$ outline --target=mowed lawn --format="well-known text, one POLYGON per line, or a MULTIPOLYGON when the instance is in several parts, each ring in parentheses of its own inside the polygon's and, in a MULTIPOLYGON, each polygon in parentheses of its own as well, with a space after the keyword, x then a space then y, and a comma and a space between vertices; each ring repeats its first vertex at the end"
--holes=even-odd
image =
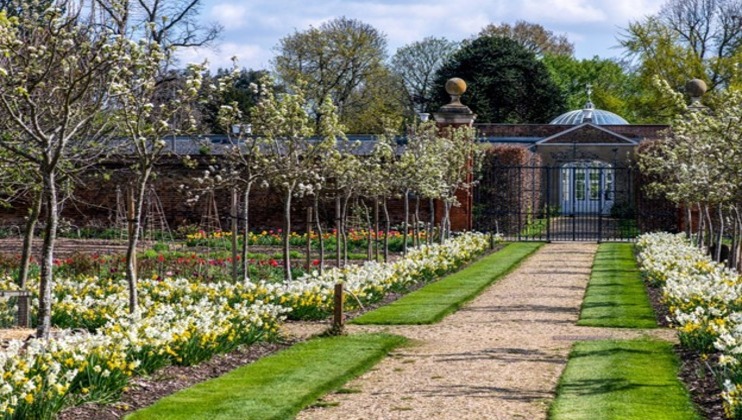
POLYGON ((642 340, 620 341, 601 340, 575 343, 557 389, 557 396, 550 409, 550 419, 555 420, 688 420, 701 418, 695 410, 686 389, 677 377, 679 363, 670 343, 659 341, 642 340))
POLYGON ((411 293, 392 303, 358 317, 351 323, 360 324, 383 324, 388 325, 431 324, 439 321, 478 295, 486 288, 519 265, 523 260, 541 247, 544 243, 532 242, 507 244, 503 249, 484 257, 461 270, 411 293))
POLYGON ((201 383, 162 399, 153 405, 127 416, 128 420, 226 419, 275 420, 293 418, 297 413, 323 395, 340 387, 349 380, 363 373, 394 349, 406 342, 406 338, 385 334, 360 334, 354 335, 315 339, 295 345, 278 353, 261 359, 252 364, 238 368, 220 377, 201 383))
POLYGON ((633 244, 625 243, 602 243, 599 248, 595 258, 590 280, 583 302, 578 325, 600 327, 645 328, 657 328, 655 313, 651 306, 633 254, 633 244))

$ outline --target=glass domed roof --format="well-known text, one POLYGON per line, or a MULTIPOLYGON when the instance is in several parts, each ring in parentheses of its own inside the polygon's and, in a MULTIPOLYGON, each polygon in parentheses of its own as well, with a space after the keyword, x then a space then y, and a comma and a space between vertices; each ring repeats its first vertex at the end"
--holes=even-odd
POLYGON ((588 101, 584 108, 580 110, 575 110, 567 112, 553 119, 549 124, 558 125, 576 125, 588 122, 598 125, 625 125, 629 124, 625 119, 614 113, 605 110, 595 109, 592 103, 588 101))

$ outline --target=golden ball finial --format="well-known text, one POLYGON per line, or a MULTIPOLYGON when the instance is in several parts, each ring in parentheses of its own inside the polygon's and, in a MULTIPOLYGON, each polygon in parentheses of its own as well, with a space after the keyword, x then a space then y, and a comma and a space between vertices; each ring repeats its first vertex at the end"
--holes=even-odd
POLYGON ((460 96, 466 91, 467 87, 466 82, 460 78, 455 77, 448 80, 445 85, 445 88, 448 94, 454 96, 460 96))

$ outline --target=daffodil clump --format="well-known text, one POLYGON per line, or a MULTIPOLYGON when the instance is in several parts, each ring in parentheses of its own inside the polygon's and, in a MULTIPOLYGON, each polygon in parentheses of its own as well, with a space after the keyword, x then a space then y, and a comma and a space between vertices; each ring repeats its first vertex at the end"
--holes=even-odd
POLYGON ((86 401, 112 402, 116 400, 133 374, 147 374, 167 365, 193 365, 209 359, 215 354, 228 352, 240 345, 270 339, 276 336, 286 309, 269 303, 240 301, 219 295, 219 288, 213 288, 210 293, 195 297, 187 294, 188 288, 165 286, 141 300, 142 311, 129 315, 124 307, 93 333, 87 333, 48 340, 32 340, 25 344, 20 341, 11 341, 7 349, 0 351, 0 411, 6 419, 37 418, 48 418, 65 406, 86 401), (166 303, 161 300, 161 295, 168 295, 179 302, 166 303), (167 293, 171 288, 175 293, 167 293))
MULTIPOLYGON (((53 324, 58 328, 80 328, 84 333, 44 341, 32 340, 27 343, 12 341, 7 349, 0 351, 0 411, 6 419, 33 418, 48 418, 65 406, 85 401, 115 401, 134 374, 147 374, 167 365, 193 365, 242 345, 273 338, 277 335, 280 322, 288 315, 294 318, 323 318, 332 312, 334 285, 342 281, 351 297, 346 300, 349 309, 379 300, 389 291, 402 291, 417 283, 429 281, 449 272, 474 259, 490 246, 491 236, 479 233, 466 233, 441 244, 427 245, 411 250, 406 257, 391 263, 368 262, 363 265, 310 273, 295 281, 282 284, 263 282, 230 283, 226 282, 203 283, 182 279, 144 279, 139 282, 139 312, 128 314, 128 298, 125 280, 93 277, 58 279, 54 287, 53 324)), ((10 278, 0 280, 0 289, 14 289, 14 282, 10 278)), ((32 305, 38 305, 38 299, 32 299, 32 305)), ((30 290, 37 289, 31 280, 30 290)))
POLYGON ((704 354, 718 352, 718 364, 713 366, 722 382, 722 395, 727 415, 731 418, 742 418, 742 277, 738 272, 712 260, 708 255, 688 241, 683 234, 654 233, 643 235, 639 238, 637 244, 640 269, 649 283, 662 286, 663 298, 670 311, 670 320, 677 329, 682 344, 704 354))
MULTIPOLYGON (((440 244, 424 245, 410 250, 407 256, 395 262, 382 263, 370 261, 361 265, 327 270, 320 275, 317 271, 309 273, 294 281, 275 286, 275 290, 279 297, 279 303, 291 307, 290 317, 296 319, 323 318, 332 312, 334 285, 341 281, 350 296, 346 301, 347 309, 355 309, 361 304, 373 303, 382 299, 387 293, 404 291, 414 284, 427 282, 456 269, 480 255, 490 246, 491 239, 490 235, 479 233, 465 233, 440 244)), ((496 241, 502 240, 498 235, 496 241)))

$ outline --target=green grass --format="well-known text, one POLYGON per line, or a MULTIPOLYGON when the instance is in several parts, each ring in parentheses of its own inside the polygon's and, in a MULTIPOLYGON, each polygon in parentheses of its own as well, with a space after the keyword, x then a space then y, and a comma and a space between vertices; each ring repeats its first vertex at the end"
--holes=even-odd
POLYGON ((356 324, 379 324, 394 325, 417 324, 431 324, 439 321, 447 315, 455 311, 495 281, 518 265, 521 261, 541 247, 542 243, 529 242, 509 244, 501 250, 479 260, 462 270, 424 287, 390 304, 365 314, 351 321, 356 324))
POLYGON ((626 243, 602 243, 599 248, 595 258, 589 284, 583 302, 578 325, 601 327, 645 328, 657 328, 656 318, 650 303, 633 254, 633 245, 626 243))
POLYGON ((677 378, 678 361, 669 343, 659 341, 636 340, 632 341, 596 341, 576 343, 571 351, 569 361, 561 378, 557 391, 557 396, 550 409, 550 420, 575 420, 586 419, 657 420, 664 419, 671 420, 700 419, 685 388, 677 378))
POLYGON ((144 419, 150 420, 161 419, 248 419, 253 420, 293 418, 298 412, 325 394, 341 387, 344 383, 366 371, 390 351, 406 342, 406 338, 385 334, 362 334, 327 338, 319 338, 295 345, 283 351, 261 359, 254 363, 237 369, 220 377, 199 384, 162 399, 150 407, 137 411, 126 418, 131 420, 144 419))

